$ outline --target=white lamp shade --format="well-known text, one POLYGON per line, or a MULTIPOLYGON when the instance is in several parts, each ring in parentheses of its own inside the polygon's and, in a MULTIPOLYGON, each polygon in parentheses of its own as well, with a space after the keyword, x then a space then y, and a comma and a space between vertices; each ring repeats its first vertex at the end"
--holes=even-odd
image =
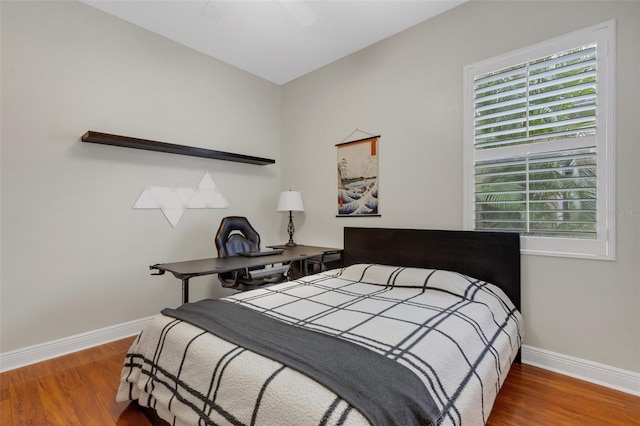
POLYGON ((298 211, 304 211, 304 207, 302 198, 300 192, 294 191, 284 191, 280 193, 279 201, 277 207, 277 212, 298 211))

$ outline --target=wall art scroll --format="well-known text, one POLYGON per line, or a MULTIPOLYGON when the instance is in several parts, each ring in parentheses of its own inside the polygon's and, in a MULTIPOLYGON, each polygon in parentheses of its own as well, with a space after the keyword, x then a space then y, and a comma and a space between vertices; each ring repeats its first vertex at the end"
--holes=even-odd
POLYGON ((378 186, 379 182, 378 163, 378 141, 381 136, 373 136, 363 139, 337 144, 338 204, 338 217, 380 216, 379 211, 379 201, 378 186))

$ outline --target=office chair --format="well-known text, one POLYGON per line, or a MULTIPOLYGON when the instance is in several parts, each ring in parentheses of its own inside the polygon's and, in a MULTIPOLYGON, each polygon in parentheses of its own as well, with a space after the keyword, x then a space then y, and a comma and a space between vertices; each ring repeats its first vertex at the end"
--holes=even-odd
MULTIPOLYGON (((248 221, 246 217, 236 216, 230 216, 222 219, 221 223, 215 237, 215 243, 218 253, 218 257, 226 257, 235 256, 242 252, 260 252, 260 236, 248 221)), ((227 273, 219 273, 218 277, 223 287, 245 291, 268 285, 286 281, 289 264, 278 264, 265 267, 245 268, 227 273)))

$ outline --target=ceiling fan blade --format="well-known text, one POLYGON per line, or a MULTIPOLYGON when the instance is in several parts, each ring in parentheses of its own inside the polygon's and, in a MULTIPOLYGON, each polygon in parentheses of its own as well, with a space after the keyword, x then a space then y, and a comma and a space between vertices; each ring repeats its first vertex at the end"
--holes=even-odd
MULTIPOLYGON (((303 0, 278 0, 278 1, 292 18, 301 26, 308 26, 314 23, 317 19, 317 15, 309 5, 303 0)), ((233 0, 208 0, 201 12, 202 15, 213 19, 221 19, 233 0)), ((262 0, 265 1, 276 1, 272 0, 262 0)), ((243 0, 235 0, 237 2, 243 0)))
POLYGON ((229 6, 231 2, 230 0, 208 0, 201 12, 202 15, 210 18, 217 19, 221 18, 229 6))
POLYGON ((313 10, 304 0, 280 0, 280 3, 294 20, 301 26, 308 26, 312 24, 316 21, 317 17, 316 13, 313 10))

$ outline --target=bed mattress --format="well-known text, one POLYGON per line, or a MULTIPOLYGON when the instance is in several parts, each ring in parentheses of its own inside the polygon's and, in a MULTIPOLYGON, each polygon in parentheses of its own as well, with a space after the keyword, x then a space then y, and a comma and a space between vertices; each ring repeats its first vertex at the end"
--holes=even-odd
MULTIPOLYGON (((290 325, 350 342, 388 358, 410 370, 421 382, 438 409, 432 424, 453 425, 480 425, 486 422, 498 392, 521 345, 524 331, 522 316, 498 287, 455 272, 365 264, 358 264, 222 299, 225 303, 236 304, 290 325)), ((185 321, 161 313, 146 327, 133 344, 125 360, 117 397, 118 401, 135 400, 141 405, 154 408, 160 417, 175 425, 214 424, 315 425, 331 424, 364 425, 373 423, 370 415, 356 408, 347 398, 290 366, 253 351, 185 321)), ((382 393, 388 391, 383 381, 372 392, 382 393)))

